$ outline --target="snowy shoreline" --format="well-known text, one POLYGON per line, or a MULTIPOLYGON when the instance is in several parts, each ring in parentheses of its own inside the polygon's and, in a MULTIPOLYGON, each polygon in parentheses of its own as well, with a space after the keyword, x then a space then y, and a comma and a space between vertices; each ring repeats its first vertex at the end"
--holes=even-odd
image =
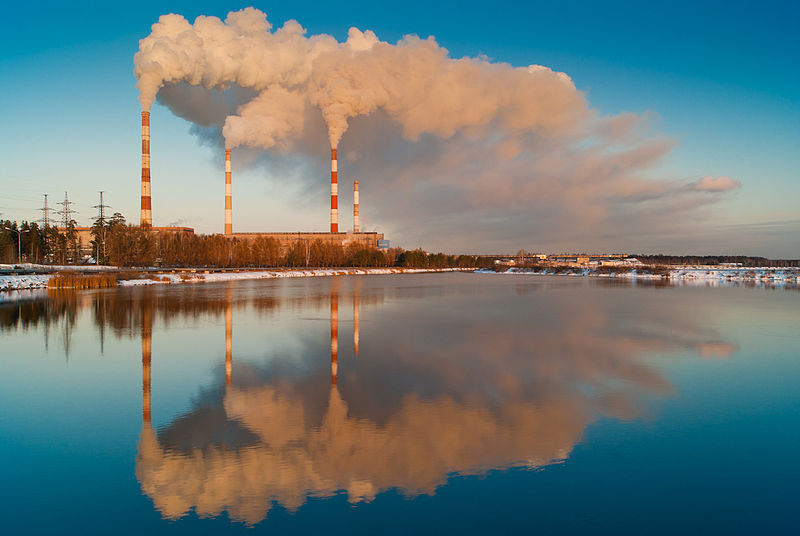
POLYGON ((193 273, 172 273, 152 274, 160 280, 149 279, 119 280, 119 286, 133 286, 159 284, 186 283, 204 283, 224 281, 266 279, 274 279, 308 277, 393 274, 433 273, 440 272, 473 271, 473 268, 466 269, 462 268, 421 269, 409 268, 340 268, 338 269, 270 270, 260 271, 193 273))
MULTIPOLYGON (((433 268, 429 269, 407 268, 341 268, 337 269, 268 270, 256 271, 221 272, 204 272, 206 271, 167 273, 154 273, 142 272, 142 278, 132 279, 122 279, 118 281, 118 286, 136 286, 162 284, 201 283, 240 280, 271 279, 336 276, 393 274, 435 273, 440 272, 474 271, 474 268, 433 268)), ((28 274, 26 275, 0 275, 0 291, 8 291, 46 288, 49 280, 54 274, 28 274)), ((110 272, 116 268, 95 271, 110 272)))
MULTIPOLYGON (((431 269, 409 268, 355 268, 276 270, 215 272, 198 271, 194 272, 141 272, 141 278, 118 280, 118 286, 140 286, 145 285, 218 282, 222 281, 363 275, 429 273, 446 272, 470 272, 503 275, 538 275, 605 278, 610 279, 660 281, 669 284, 716 286, 729 284, 734 285, 756 285, 768 287, 800 287, 800 269, 773 267, 760 268, 697 266, 673 267, 661 274, 634 268, 626 271, 606 272, 593 268, 569 267, 555 267, 536 270, 523 268, 512 268, 499 272, 492 270, 476 270, 472 268, 447 268, 431 269)), ((0 291, 16 291, 47 288, 48 280, 56 274, 35 274, 15 275, 0 275, 0 291)), ((113 267, 97 267, 94 272, 112 272, 118 270, 113 267)), ((67 271, 68 267, 50 267, 54 272, 67 271)))
POLYGON ((654 273, 646 268, 616 272, 612 271, 606 272, 594 268, 566 267, 555 267, 538 270, 522 268, 510 268, 501 272, 490 270, 476 270, 477 273, 493 273, 501 275, 539 275, 606 278, 615 279, 662 281, 671 284, 718 285, 729 284, 760 285, 773 287, 792 286, 800 286, 800 268, 767 267, 759 268, 700 266, 683 266, 681 267, 669 267, 665 273, 654 273))

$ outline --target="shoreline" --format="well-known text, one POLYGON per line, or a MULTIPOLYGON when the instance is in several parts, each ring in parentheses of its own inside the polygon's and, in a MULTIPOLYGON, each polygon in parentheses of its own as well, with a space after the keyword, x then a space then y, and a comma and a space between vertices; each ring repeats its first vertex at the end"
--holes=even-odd
MULTIPOLYGON (((473 272, 476 268, 407 268, 393 267, 391 268, 323 268, 267 270, 223 271, 198 270, 191 272, 140 272, 141 277, 133 279, 121 279, 116 282, 118 287, 144 286, 164 284, 208 283, 225 281, 311 277, 350 276, 454 272, 473 272)), ((0 292, 42 289, 47 288, 49 280, 56 274, 0 275, 0 292)), ((111 273, 119 269, 115 267, 96 271, 102 273, 111 273)), ((67 271, 65 268, 53 272, 67 271)))
MULTIPOLYGON (((767 267, 761 268, 698 266, 666 267, 665 271, 656 274, 649 268, 640 269, 634 268, 617 271, 604 271, 599 269, 563 266, 534 269, 512 267, 502 271, 470 268, 326 268, 216 271, 202 269, 164 272, 148 271, 135 272, 140 277, 117 280, 117 286, 124 287, 166 284, 207 283, 227 281, 316 277, 379 275, 427 273, 464 272, 498 275, 584 277, 638 281, 663 282, 669 285, 697 285, 712 286, 733 285, 760 286, 768 288, 800 288, 800 268, 767 267)), ((15 291, 46 289, 50 278, 67 271, 68 267, 53 267, 50 274, 0 275, 0 291, 7 298, 15 291)), ((129 277, 131 271, 125 272, 115 267, 103 267, 90 273, 109 273, 120 272, 129 277)))
POLYGON ((602 271, 595 268, 563 267, 556 267, 540 269, 512 268, 499 272, 492 270, 476 270, 476 273, 525 276, 551 276, 588 277, 610 279, 661 281, 671 285, 701 285, 712 286, 728 284, 745 285, 759 285, 767 287, 800 287, 800 269, 796 268, 769 267, 757 268, 701 266, 683 266, 679 267, 665 267, 664 273, 656 273, 645 267, 643 272, 635 268, 623 271, 602 271))

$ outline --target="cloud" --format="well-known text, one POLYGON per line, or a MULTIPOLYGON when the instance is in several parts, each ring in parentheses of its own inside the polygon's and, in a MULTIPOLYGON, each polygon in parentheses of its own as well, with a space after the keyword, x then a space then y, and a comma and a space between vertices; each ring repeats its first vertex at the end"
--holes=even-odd
POLYGON ((722 192, 729 191, 741 188, 741 182, 734 180, 727 176, 722 176, 714 177, 708 174, 692 184, 693 188, 698 191, 709 192, 722 192))

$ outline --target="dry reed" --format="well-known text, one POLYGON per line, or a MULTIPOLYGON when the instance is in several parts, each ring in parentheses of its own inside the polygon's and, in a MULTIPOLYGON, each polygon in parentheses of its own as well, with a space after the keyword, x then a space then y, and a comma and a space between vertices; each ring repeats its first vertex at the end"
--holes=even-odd
POLYGON ((62 273, 52 276, 48 281, 48 289, 92 289, 111 288, 117 286, 117 276, 114 274, 89 274, 67 273, 62 273))

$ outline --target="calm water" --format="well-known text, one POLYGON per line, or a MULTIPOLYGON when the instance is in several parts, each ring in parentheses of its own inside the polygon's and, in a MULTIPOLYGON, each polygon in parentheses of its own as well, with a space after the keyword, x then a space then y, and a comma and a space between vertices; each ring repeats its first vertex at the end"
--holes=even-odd
POLYGON ((800 291, 745 288, 681 288, 632 285, 577 278, 467 274, 421 274, 166 286, 77 293, 26 294, 26 301, 0 304, 0 533, 23 534, 424 533, 656 534, 797 534, 800 529, 800 291))

